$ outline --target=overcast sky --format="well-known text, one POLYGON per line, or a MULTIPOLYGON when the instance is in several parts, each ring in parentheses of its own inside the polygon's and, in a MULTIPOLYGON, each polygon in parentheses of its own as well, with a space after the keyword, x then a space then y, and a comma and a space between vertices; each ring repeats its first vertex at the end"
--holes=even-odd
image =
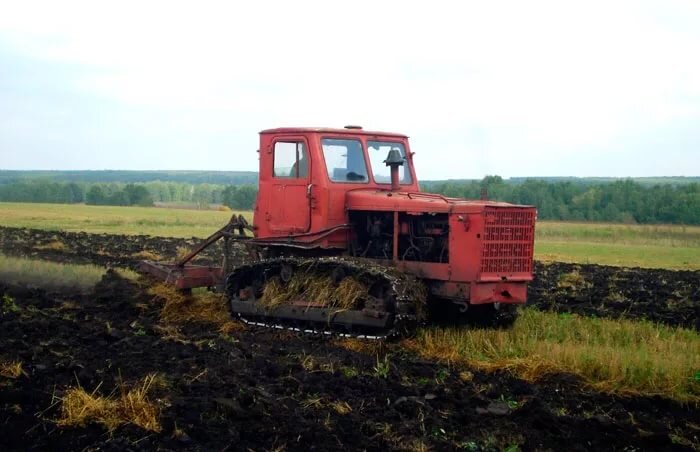
POLYGON ((185 8, 170 2, 6 2, 0 9, 0 169, 170 169, 257 170, 257 131, 270 127, 363 125, 367 129, 403 132, 410 136, 420 179, 478 178, 490 173, 511 176, 700 176, 700 1, 552 1, 400 2, 295 2, 192 2, 185 8))

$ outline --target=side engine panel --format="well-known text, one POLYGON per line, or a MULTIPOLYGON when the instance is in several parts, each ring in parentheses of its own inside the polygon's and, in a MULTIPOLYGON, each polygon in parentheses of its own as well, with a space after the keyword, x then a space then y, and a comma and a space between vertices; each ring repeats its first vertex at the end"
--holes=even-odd
MULTIPOLYGON (((411 261, 441 263, 449 263, 449 233, 448 214, 444 213, 426 214, 415 214, 400 212, 398 216, 398 229, 397 258, 401 261, 411 261)), ((351 254, 355 256, 379 259, 393 259, 394 227, 394 212, 369 211, 353 211, 349 214, 350 222, 353 226, 353 236, 351 240, 351 254)))
POLYGON ((521 206, 481 206, 481 208, 461 213, 424 213, 381 211, 350 211, 349 218, 352 228, 349 252, 352 256, 384 260, 392 260, 394 265, 425 280, 434 296, 455 301, 467 301, 472 304, 495 303, 525 303, 527 283, 532 279, 532 265, 534 242, 535 209, 521 206))

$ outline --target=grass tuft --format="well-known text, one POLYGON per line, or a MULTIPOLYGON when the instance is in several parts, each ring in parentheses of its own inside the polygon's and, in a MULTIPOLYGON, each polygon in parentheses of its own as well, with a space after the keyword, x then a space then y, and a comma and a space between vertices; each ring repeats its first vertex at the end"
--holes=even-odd
POLYGON ((345 349, 352 352, 370 355, 382 355, 386 353, 386 344, 382 341, 370 341, 353 338, 341 338, 333 340, 334 345, 345 349))
POLYGON ((143 276, 135 271, 128 268, 114 268, 114 271, 122 278, 134 282, 141 280, 143 276))
POLYGON ((23 369, 23 363, 18 360, 10 361, 0 360, 0 376, 12 379, 16 379, 23 375, 27 375, 26 374, 23 369))
POLYGON ((160 314, 160 319, 163 324, 180 325, 191 323, 206 323, 216 326, 221 333, 227 334, 234 331, 239 331, 244 327, 232 320, 223 295, 209 292, 193 294, 185 294, 166 284, 156 284, 148 289, 148 294, 164 302, 160 314))
POLYGON ((330 402, 329 406, 337 413, 341 415, 345 415, 351 412, 352 412, 352 408, 347 402, 343 401, 336 401, 334 402, 330 402))
POLYGON ((266 284, 260 303, 269 309, 272 309, 283 304, 295 301, 306 301, 317 304, 321 307, 333 307, 343 310, 347 310, 355 308, 359 300, 367 296, 367 288, 360 282, 348 276, 338 283, 334 283, 332 275, 318 275, 311 271, 296 271, 287 283, 283 284, 278 278, 274 278, 266 284))
POLYGON ((48 243, 41 245, 35 245, 33 249, 40 250, 64 251, 70 248, 64 243, 58 240, 55 240, 48 243))
POLYGON ((131 257, 138 259, 156 261, 162 260, 163 258, 164 257, 159 254, 151 251, 145 250, 143 250, 133 254, 132 255, 131 257))
POLYGON ((572 270, 572 272, 560 275, 559 280, 557 284, 558 288, 563 289, 569 289, 573 291, 576 291, 592 287, 591 283, 586 281, 584 277, 580 273, 578 269, 572 270))
POLYGON ((700 382, 693 378, 700 368, 700 335, 695 331, 658 325, 645 321, 613 320, 541 312, 534 309, 525 309, 511 330, 435 328, 421 330, 415 339, 404 341, 405 345, 422 356, 450 363, 464 364, 483 371, 506 371, 532 382, 554 373, 571 373, 579 376, 584 384, 599 391, 631 395, 659 395, 683 402, 700 403, 700 382))
POLYGON ((176 260, 178 261, 182 259, 188 255, 193 250, 188 247, 180 246, 178 246, 176 250, 176 260))
POLYGON ((164 381, 156 374, 149 374, 138 384, 131 388, 122 383, 119 387, 118 393, 106 397, 97 395, 97 389, 91 393, 86 392, 82 387, 68 389, 62 399, 61 408, 61 416, 57 421, 58 425, 63 427, 84 426, 92 422, 104 425, 111 433, 121 425, 130 424, 136 425, 146 430, 157 432, 161 431, 159 406, 149 398, 149 393, 164 381))

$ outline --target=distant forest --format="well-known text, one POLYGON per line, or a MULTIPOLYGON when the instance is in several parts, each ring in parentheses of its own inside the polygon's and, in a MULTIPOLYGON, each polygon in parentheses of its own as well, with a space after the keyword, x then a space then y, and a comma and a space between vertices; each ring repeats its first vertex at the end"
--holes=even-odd
POLYGON ((176 182, 188 184, 211 184, 226 185, 257 184, 258 174, 254 171, 137 171, 115 170, 101 170, 87 171, 83 170, 65 171, 52 171, 30 170, 22 171, 0 170, 0 185, 29 180, 40 180, 57 182, 96 183, 139 183, 159 181, 168 182, 176 182))
POLYGON ((488 199, 537 206, 539 219, 569 221, 595 221, 648 224, 661 223, 695 225, 700 225, 700 183, 696 182, 680 184, 644 184, 632 179, 627 179, 601 183, 584 183, 568 181, 555 182, 538 179, 525 179, 518 183, 508 183, 498 176, 488 176, 480 181, 462 182, 427 182, 420 185, 423 190, 451 197, 460 197, 470 199, 478 199, 484 189, 488 199))
MULTIPOLYGON (((31 180, 40 180, 58 182, 115 183, 139 183, 160 181, 165 182, 176 182, 188 184, 241 185, 248 184, 257 185, 258 175, 257 171, 185 171, 177 170, 169 171, 165 170, 147 171, 117 170, 80 170, 64 171, 42 170, 0 170, 0 185, 31 180)), ((611 183, 621 180, 620 178, 590 177, 583 178, 571 177, 515 177, 502 180, 506 184, 520 184, 527 180, 534 179, 555 183, 560 182, 570 182, 576 184, 591 185, 611 183)), ((638 177, 631 180, 645 186, 670 184, 671 185, 684 185, 692 183, 700 183, 700 177, 638 177)), ((479 179, 453 179, 449 180, 424 180, 421 184, 458 183, 480 182, 479 179)))
POLYGON ((200 208, 206 208, 212 204, 221 204, 237 210, 248 210, 252 208, 257 192, 257 185, 246 184, 240 185, 198 184, 156 181, 141 183, 107 183, 61 182, 39 179, 0 184, 0 201, 11 202, 60 203, 83 203, 91 205, 142 206, 152 206, 156 203, 174 203, 195 205, 200 208))
MULTIPOLYGON (((598 221, 632 223, 662 223, 700 225, 700 178, 687 178, 683 177, 623 179, 603 178, 519 178, 503 179, 498 176, 488 176, 480 180, 421 181, 421 190, 459 198, 478 199, 483 192, 492 200, 534 205, 538 208, 538 218, 549 220, 578 221, 598 221)), ((211 204, 222 204, 237 210, 252 208, 257 190, 257 172, 175 171, 0 171, 0 201, 15 202, 81 203, 97 205, 136 205, 149 206, 155 203, 180 203, 193 204, 203 208, 211 204)))

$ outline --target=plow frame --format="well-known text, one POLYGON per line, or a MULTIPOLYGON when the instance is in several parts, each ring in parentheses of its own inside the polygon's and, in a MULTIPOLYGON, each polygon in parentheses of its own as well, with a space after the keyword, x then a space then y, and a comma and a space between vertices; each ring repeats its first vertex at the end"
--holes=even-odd
POLYGON ((226 225, 205 239, 186 255, 174 263, 164 263, 147 260, 139 262, 138 271, 173 286, 179 290, 189 290, 200 287, 215 287, 220 285, 225 275, 231 269, 228 261, 231 241, 245 242, 253 238, 246 235, 245 231, 254 232, 252 228, 242 215, 234 214, 226 225), (221 266, 205 266, 188 264, 189 262, 220 239, 224 239, 224 258, 221 266))

